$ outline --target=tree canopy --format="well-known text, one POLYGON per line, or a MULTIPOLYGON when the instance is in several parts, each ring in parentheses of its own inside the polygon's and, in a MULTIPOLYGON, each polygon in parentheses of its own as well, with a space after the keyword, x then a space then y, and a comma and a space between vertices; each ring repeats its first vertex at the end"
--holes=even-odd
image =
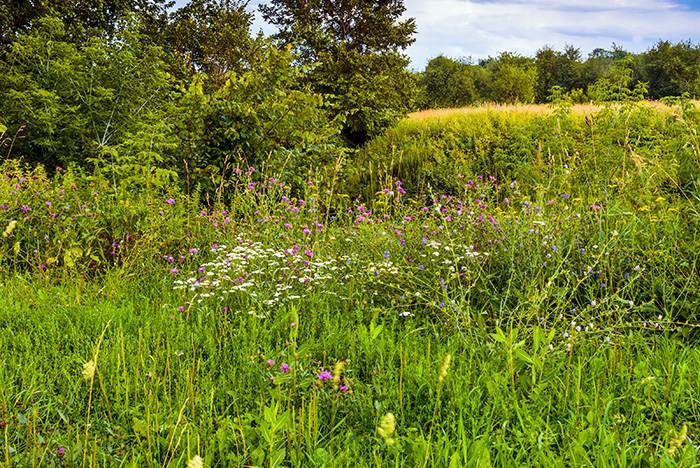
POLYGON ((260 10, 265 20, 278 27, 279 31, 274 37, 281 46, 290 46, 299 56, 299 61, 309 67, 302 80, 316 92, 329 95, 333 112, 346 118, 343 133, 349 142, 359 144, 385 128, 408 111, 415 96, 415 82, 406 68, 410 60, 401 52, 415 40, 416 24, 413 18, 400 20, 405 8, 401 0, 272 0, 269 5, 261 5, 260 10))

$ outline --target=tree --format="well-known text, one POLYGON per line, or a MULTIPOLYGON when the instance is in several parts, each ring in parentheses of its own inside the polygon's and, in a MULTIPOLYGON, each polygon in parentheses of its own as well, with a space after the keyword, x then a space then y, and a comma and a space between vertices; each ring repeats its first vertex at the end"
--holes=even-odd
POLYGON ((265 20, 279 28, 275 38, 282 47, 291 46, 298 55, 299 62, 309 67, 302 80, 318 93, 332 95, 331 106, 334 114, 346 116, 343 134, 350 143, 359 144, 388 126, 409 110, 416 91, 414 81, 406 68, 410 60, 401 52, 413 42, 416 27, 414 18, 399 20, 405 9, 401 0, 272 0, 269 5, 261 5, 260 10, 265 20))
POLYGON ((440 55, 430 60, 420 78, 419 83, 426 96, 427 106, 431 108, 448 107, 463 107, 471 104, 483 97, 485 85, 485 73, 482 68, 472 64, 468 59, 454 60, 440 55))
POLYGON ((75 38, 82 38, 89 32, 110 35, 115 33, 119 20, 132 13, 138 14, 140 18, 140 26, 151 31, 159 29, 162 25, 166 16, 166 10, 172 6, 174 2, 166 3, 166 0, 39 0, 32 1, 23 0, 4 0, 0 5, 0 51, 6 49, 20 34, 27 33, 38 25, 37 21, 42 17, 51 16, 61 19, 68 37, 75 38))
POLYGON ((42 163, 50 167, 72 163, 85 164, 87 160, 110 154, 130 135, 164 118, 172 83, 161 57, 162 53, 158 47, 145 45, 139 32, 141 24, 132 17, 124 18, 117 24, 114 39, 92 37, 82 47, 70 41, 61 20, 54 17, 45 17, 38 20, 35 28, 30 32, 21 34, 8 50, 7 61, 0 61, 0 121, 13 133, 23 128, 14 152, 32 163, 42 163))
POLYGON ((641 56, 641 72, 643 81, 648 81, 650 97, 656 99, 667 96, 679 96, 687 92, 692 97, 700 96, 700 47, 689 42, 681 42, 675 45, 667 41, 659 41, 656 45, 641 56))
POLYGON ((535 58, 536 74, 535 97, 536 101, 541 103, 546 102, 552 87, 557 86, 561 87, 564 92, 570 92, 579 84, 580 50, 572 46, 567 44, 563 52, 556 51, 549 46, 544 46, 537 51, 535 58))
MULTIPOLYGON (((294 58, 288 51, 266 46, 257 69, 227 75, 227 81, 220 87, 206 86, 207 75, 197 75, 181 97, 182 116, 177 126, 182 140, 182 154, 187 160, 195 181, 207 184, 211 174, 224 174, 228 164, 245 164, 259 169, 265 167, 270 174, 286 173, 286 181, 298 186, 311 169, 317 169, 335 160, 341 150, 335 145, 339 131, 339 122, 328 119, 322 95, 296 89, 296 80, 300 70, 292 64, 294 58)), ((213 187, 208 185, 203 188, 210 191, 213 187)))
POLYGON ((533 101, 536 72, 532 59, 508 52, 502 52, 496 60, 491 58, 483 64, 491 74, 491 98, 495 101, 504 103, 529 102, 533 101))
POLYGON ((197 73, 204 73, 208 75, 210 85, 221 86, 226 80, 226 74, 232 72, 238 73, 254 68, 257 61, 261 59, 263 45, 262 38, 252 38, 249 31, 253 16, 246 8, 247 3, 233 0, 193 0, 170 15, 168 25, 164 31, 161 44, 168 53, 171 70, 180 78, 188 78, 197 73))

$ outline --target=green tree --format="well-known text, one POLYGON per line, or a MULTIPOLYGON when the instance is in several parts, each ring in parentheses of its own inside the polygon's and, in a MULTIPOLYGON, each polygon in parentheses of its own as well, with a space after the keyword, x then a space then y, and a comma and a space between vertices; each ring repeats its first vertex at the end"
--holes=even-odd
POLYGON ((94 161, 106 155, 113 157, 114 151, 128 136, 138 132, 143 125, 148 126, 165 118, 165 110, 170 99, 171 78, 167 73, 158 47, 145 45, 139 30, 141 24, 132 17, 126 17, 119 22, 113 39, 92 37, 82 47, 68 40, 63 22, 54 16, 38 19, 36 28, 27 33, 20 34, 8 51, 7 61, 0 61, 0 121, 14 133, 23 128, 14 151, 31 163, 43 163, 49 167, 74 163, 85 164, 90 159, 94 161))
POLYGON ((649 82, 649 96, 655 99, 667 96, 679 96, 686 92, 692 97, 698 97, 700 93, 700 47, 689 42, 681 42, 677 44, 672 44, 668 41, 659 41, 656 45, 641 56, 641 80, 649 82))
POLYGON ((532 59, 508 52, 500 53, 497 59, 490 58, 482 64, 490 74, 491 91, 490 96, 493 100, 501 103, 532 102, 534 98, 536 71, 532 59))
POLYGON ((111 35, 116 32, 119 21, 129 14, 138 14, 141 20, 140 27, 153 33, 161 28, 167 16, 166 10, 175 3, 164 0, 39 0, 32 1, 23 0, 6 0, 0 3, 0 50, 4 50, 21 34, 26 34, 36 27, 40 18, 47 16, 62 18, 67 37, 84 39, 85 35, 111 35))
POLYGON ((239 73, 229 73, 223 86, 207 86, 207 75, 197 75, 181 96, 180 105, 183 113, 178 124, 178 131, 182 141, 182 154, 187 162, 194 180, 203 184, 205 192, 219 188, 211 183, 211 174, 217 174, 217 182, 225 174, 229 165, 243 164, 257 168, 266 168, 268 173, 286 173, 286 180, 299 185, 309 170, 322 167, 336 159, 340 150, 337 142, 341 120, 329 120, 325 107, 324 96, 297 88, 298 76, 302 71, 293 65, 294 56, 286 50, 279 50, 269 45, 264 48, 257 68, 239 73))
POLYGON ((586 90, 601 79, 606 78, 611 78, 615 73, 615 62, 624 58, 629 54, 626 50, 614 44, 611 50, 599 48, 594 49, 583 63, 579 66, 579 80, 577 86, 584 90, 586 90))
POLYGON ((407 69, 408 59, 401 51, 413 42, 416 27, 414 18, 400 20, 405 8, 401 0, 370 1, 366 0, 272 0, 269 5, 261 5, 260 10, 265 20, 280 28, 275 37, 281 46, 292 46, 299 55, 298 61, 310 67, 302 78, 315 92, 333 96, 330 101, 333 113, 346 116, 343 134, 350 143, 359 144, 388 126, 409 110, 416 92, 415 82, 407 69))
POLYGON ((454 60, 441 55, 430 60, 419 80, 419 84, 425 94, 426 106, 431 108, 450 107, 460 107, 470 105, 483 98, 486 81, 486 74, 483 68, 473 64, 467 59, 454 60))
POLYGON ((536 75, 535 96, 535 100, 541 103, 546 102, 552 87, 557 86, 561 87, 564 92, 569 92, 579 85, 580 80, 579 75, 581 53, 579 49, 575 48, 571 45, 566 45, 563 52, 559 52, 553 49, 549 46, 544 46, 537 51, 535 57, 536 75))
POLYGON ((187 79, 197 73, 205 73, 209 78, 209 85, 220 86, 226 81, 226 74, 230 72, 241 72, 252 69, 260 58, 264 46, 261 38, 253 38, 249 32, 253 17, 246 9, 247 2, 241 2, 233 0, 193 0, 170 15, 168 25, 163 31, 161 44, 168 54, 170 68, 178 78, 187 79))

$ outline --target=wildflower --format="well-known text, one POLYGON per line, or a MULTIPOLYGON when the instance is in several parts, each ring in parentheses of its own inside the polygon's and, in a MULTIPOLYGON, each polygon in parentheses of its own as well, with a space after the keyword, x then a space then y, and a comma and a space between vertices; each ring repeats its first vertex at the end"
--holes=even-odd
POLYGON ((195 455, 192 459, 189 460, 187 464, 187 468, 204 468, 204 464, 203 461, 199 455, 195 455))
POLYGON ((377 429, 377 433, 382 437, 387 445, 393 445, 394 441, 390 436, 395 432, 395 425, 396 421, 394 415, 391 413, 387 413, 382 419, 380 424, 377 429))
POLYGON ((96 363, 94 359, 83 365, 83 370, 82 374, 85 380, 91 380, 94 378, 94 374, 96 369, 96 363))
POLYGON ((385 251, 383 254, 383 258, 386 259, 388 259, 390 254, 389 251, 385 251))
POLYGON ((317 378, 318 377, 320 381, 329 380, 333 379, 333 377, 330 373, 330 372, 325 370, 317 374, 317 378))
POLYGON ((275 361, 271 359, 270 359, 266 361, 266 365, 267 364, 271 366, 275 364, 275 361))
POLYGON ((289 370, 289 365, 285 363, 283 363, 280 368, 280 373, 287 373, 289 370))

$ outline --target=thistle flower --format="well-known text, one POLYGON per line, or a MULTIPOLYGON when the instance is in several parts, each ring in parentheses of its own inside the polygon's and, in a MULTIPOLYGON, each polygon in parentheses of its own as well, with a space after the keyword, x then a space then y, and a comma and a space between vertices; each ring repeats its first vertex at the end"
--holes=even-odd
POLYGON ((680 433, 677 438, 671 438, 669 441, 669 447, 666 454, 670 457, 674 457, 676 449, 683 445, 685 441, 687 434, 687 425, 684 424, 680 433))
POLYGON ((194 457, 189 460, 187 464, 187 468, 204 468, 204 464, 202 459, 199 455, 195 455, 194 457))
POLYGON ((394 415, 391 413, 387 413, 382 419, 377 429, 377 433, 382 437, 387 445, 393 445, 394 441, 390 436, 394 433, 395 429, 395 425, 396 421, 394 415))
POLYGON ((82 374, 85 380, 91 380, 93 379, 96 368, 96 363, 94 359, 83 365, 83 369, 82 374))
POLYGON ((441 367, 439 376, 438 378, 438 382, 441 383, 446 376, 450 365, 451 360, 451 356, 449 353, 445 358, 441 367))

